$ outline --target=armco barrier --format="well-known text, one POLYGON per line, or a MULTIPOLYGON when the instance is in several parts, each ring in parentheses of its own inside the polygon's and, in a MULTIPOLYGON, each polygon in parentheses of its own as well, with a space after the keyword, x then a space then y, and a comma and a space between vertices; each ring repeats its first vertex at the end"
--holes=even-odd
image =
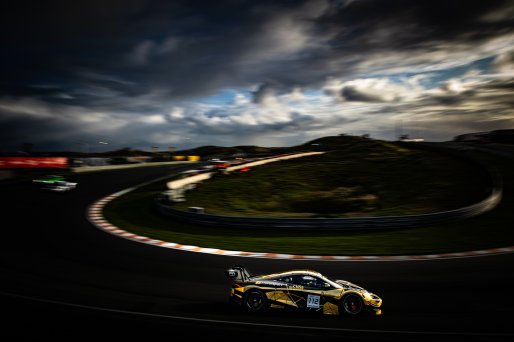
MULTIPOLYGON (((350 230, 372 230, 409 228, 420 227, 472 217, 486 212, 492 209, 502 200, 502 180, 498 173, 494 170, 487 168, 491 177, 492 187, 490 195, 480 202, 464 207, 447 211, 416 215, 343 218, 273 218, 226 216, 194 213, 175 209, 164 203, 162 199, 155 199, 158 210, 164 215, 195 224, 230 228, 289 229, 297 229, 350 230)), ((457 157, 467 159, 462 154, 457 157)), ((433 149, 430 146, 424 148, 433 149)), ((473 163, 479 163, 473 159, 473 163)))
POLYGON ((314 229, 345 230, 359 230, 393 228, 408 228, 425 226, 445 222, 466 218, 478 215, 492 209, 501 200, 501 190, 497 190, 490 196, 486 199, 470 206, 449 211, 418 215, 396 216, 369 217, 347 218, 277 218, 222 216, 218 215, 200 214, 173 209, 158 200, 156 202, 160 212, 165 215, 196 224, 224 227, 247 228, 314 229))

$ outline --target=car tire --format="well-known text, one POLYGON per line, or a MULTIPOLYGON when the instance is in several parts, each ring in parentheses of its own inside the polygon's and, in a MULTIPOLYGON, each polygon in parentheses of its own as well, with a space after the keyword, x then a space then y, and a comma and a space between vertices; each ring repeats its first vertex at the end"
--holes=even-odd
POLYGON ((352 293, 350 293, 342 298, 340 306, 340 310, 341 314, 347 315, 354 316, 361 314, 364 310, 364 304, 361 297, 359 295, 352 293))
POLYGON ((258 290, 254 289, 246 292, 243 299, 243 306, 246 311, 253 313, 264 312, 268 307, 268 301, 266 296, 263 291, 258 290))

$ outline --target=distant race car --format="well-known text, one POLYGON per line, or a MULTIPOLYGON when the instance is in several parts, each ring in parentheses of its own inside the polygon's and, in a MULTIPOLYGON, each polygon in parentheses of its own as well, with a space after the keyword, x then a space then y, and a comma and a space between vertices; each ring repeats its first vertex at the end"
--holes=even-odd
POLYGON ((74 182, 70 182, 66 180, 64 176, 56 175, 47 175, 40 178, 33 179, 33 183, 40 184, 42 185, 41 189, 56 192, 62 192, 71 190, 76 188, 78 183, 74 182))
POLYGON ((60 181, 53 183, 49 184, 45 184, 41 189, 56 192, 63 192, 71 190, 76 188, 77 187, 77 183, 65 181, 60 181))
POLYGON ((44 184, 53 184, 60 181, 65 181, 65 177, 60 175, 46 175, 39 178, 33 179, 32 181, 33 183, 44 184))
POLYGON ((333 280, 313 270, 293 270, 265 275, 251 276, 244 266, 236 265, 224 273, 228 277, 233 278, 233 283, 230 291, 229 300, 231 304, 244 309, 249 312, 263 312, 271 308, 282 309, 290 309, 298 311, 313 311, 329 315, 345 315, 354 316, 362 314, 381 315, 382 299, 375 294, 369 292, 363 288, 345 280, 333 280))

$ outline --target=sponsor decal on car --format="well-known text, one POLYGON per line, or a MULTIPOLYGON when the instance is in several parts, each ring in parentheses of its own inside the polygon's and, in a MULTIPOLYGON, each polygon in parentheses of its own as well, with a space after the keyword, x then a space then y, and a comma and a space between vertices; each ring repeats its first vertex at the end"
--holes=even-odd
POLYGON ((258 285, 271 286, 277 286, 277 283, 262 281, 258 281, 254 284, 258 285))

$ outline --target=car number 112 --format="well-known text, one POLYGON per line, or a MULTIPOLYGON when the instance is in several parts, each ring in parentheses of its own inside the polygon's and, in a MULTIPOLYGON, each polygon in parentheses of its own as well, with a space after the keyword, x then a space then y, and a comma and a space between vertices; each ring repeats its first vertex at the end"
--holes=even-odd
POLYGON ((319 308, 320 306, 320 296, 314 295, 308 295, 307 300, 307 307, 312 308, 319 308))

